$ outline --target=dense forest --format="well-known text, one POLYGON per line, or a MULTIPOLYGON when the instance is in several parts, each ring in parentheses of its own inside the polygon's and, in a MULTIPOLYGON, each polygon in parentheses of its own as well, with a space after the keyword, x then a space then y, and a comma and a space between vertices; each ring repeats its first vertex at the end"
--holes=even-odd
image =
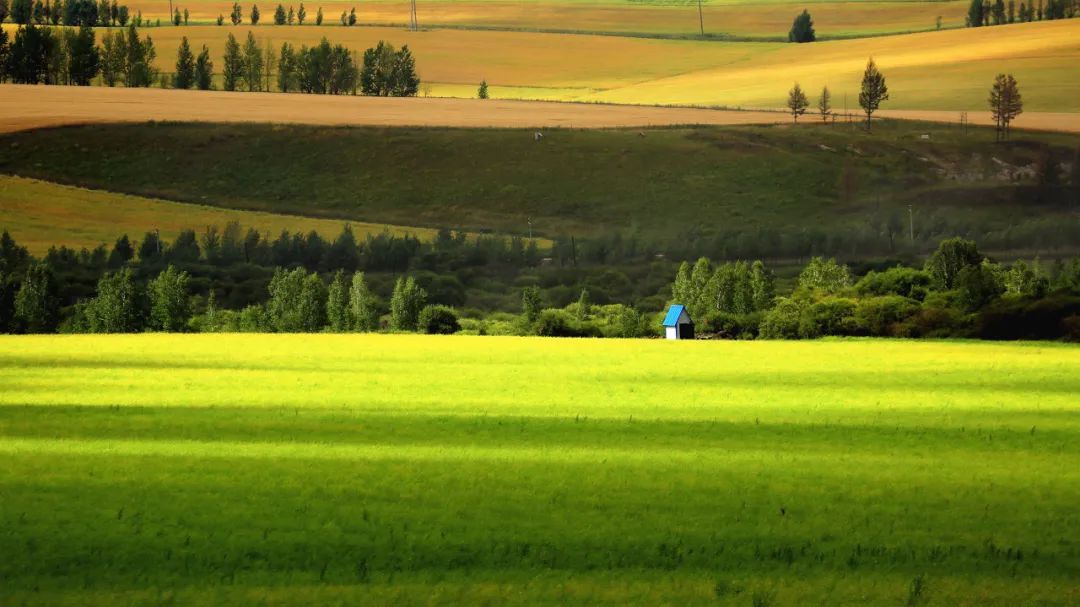
POLYGON ((359 242, 347 225, 335 239, 283 232, 273 240, 233 222, 220 229, 210 226, 200 235, 188 229, 170 243, 149 231, 137 243, 123 235, 113 246, 79 251, 57 246, 36 260, 5 231, 0 239, 0 330, 17 333, 68 332, 214 331, 243 332, 395 331, 584 337, 658 337, 660 316, 668 303, 686 304, 703 337, 789 339, 829 336, 968 337, 999 339, 1080 339, 1080 258, 1044 264, 1037 260, 1000 264, 982 254, 974 242, 960 238, 946 239, 921 265, 886 262, 853 270, 831 258, 812 257, 792 281, 779 281, 763 261, 713 263, 707 258, 679 264, 641 254, 637 264, 611 265, 584 254, 598 245, 573 239, 545 252, 533 240, 441 231, 433 242, 381 233, 359 242))

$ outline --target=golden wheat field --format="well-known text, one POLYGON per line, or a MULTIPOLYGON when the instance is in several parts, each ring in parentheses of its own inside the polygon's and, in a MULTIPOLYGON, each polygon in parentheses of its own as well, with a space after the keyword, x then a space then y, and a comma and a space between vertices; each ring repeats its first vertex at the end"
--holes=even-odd
MULTIPOLYGON (((418 2, 418 18, 422 27, 503 28, 507 29, 650 34, 692 36, 701 32, 696 3, 674 4, 639 2, 521 2, 471 0, 465 1, 418 2)), ((963 27, 968 3, 962 0, 946 0, 939 2, 910 1, 890 2, 823 2, 810 4, 819 35, 825 37, 870 35, 935 29, 938 16, 942 17, 942 27, 963 27)), ((716 37, 723 36, 785 38, 795 15, 802 10, 802 5, 754 3, 705 2, 702 9, 705 34, 716 37)), ((334 2, 306 2, 306 25, 313 25, 319 6, 324 10, 324 26, 339 26, 341 13, 356 7, 358 23, 380 25, 403 25, 408 23, 409 3, 399 2, 334 2)), ((197 0, 177 3, 190 11, 190 24, 214 23, 219 15, 228 17, 233 3, 219 0, 197 0)), ((129 5, 147 17, 167 21, 168 4, 137 1, 129 5)), ((271 23, 276 2, 260 4, 263 24, 271 23)), ((291 0, 283 6, 299 8, 299 0, 291 0)), ((244 2, 245 12, 251 8, 244 2)))
POLYGON ((147 89, 54 87, 13 85, 0 85, 0 132, 65 125, 116 122, 169 121, 287 123, 338 126, 428 126, 489 127, 577 127, 590 128, 635 127, 694 124, 767 124, 787 121, 787 116, 775 112, 727 111, 694 108, 558 103, 536 101, 433 98, 395 98, 147 89))
MULTIPOLYGON (((27 247, 33 255, 42 255, 53 245, 65 245, 72 248, 93 248, 100 244, 110 244, 123 233, 137 239, 146 231, 157 229, 165 239, 171 241, 181 230, 192 229, 200 232, 207 226, 221 227, 233 220, 274 237, 283 230, 302 232, 315 231, 328 238, 332 238, 341 232, 345 221, 249 211, 224 210, 201 205, 180 203, 66 186, 30 179, 0 175, 0 229, 9 231, 19 244, 27 247)), ((434 230, 349 221, 349 225, 358 237, 386 232, 397 235, 409 233, 423 239, 433 239, 434 230)))
MULTIPOLYGON (((489 81, 493 97, 643 104, 686 104, 765 108, 781 107, 795 80, 815 97, 822 86, 830 86, 837 109, 855 108, 858 83, 867 58, 873 56, 888 79, 890 98, 883 108, 897 110, 983 110, 993 76, 1004 71, 1017 75, 1028 112, 1080 112, 1080 80, 1074 77, 1080 54, 1080 19, 809 44, 680 41, 579 35, 443 30, 414 32, 384 28, 322 28, 254 27, 255 36, 266 43, 314 44, 320 35, 355 49, 363 49, 383 38, 397 45, 408 44, 416 56, 418 73, 430 88, 424 91, 435 96, 470 97, 481 80, 489 81)), ((245 37, 251 27, 196 26, 148 30, 158 48, 158 67, 171 70, 181 35, 189 37, 196 49, 206 44, 219 65, 227 33, 245 37)))

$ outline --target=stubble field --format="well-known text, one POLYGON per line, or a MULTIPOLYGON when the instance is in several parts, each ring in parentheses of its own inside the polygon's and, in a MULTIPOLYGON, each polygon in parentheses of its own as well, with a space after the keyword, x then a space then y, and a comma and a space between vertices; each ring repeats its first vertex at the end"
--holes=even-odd
POLYGON ((126 336, 0 337, 0 495, 2 604, 373 604, 922 605, 1071 605, 1080 600, 1074 580, 1080 568, 1080 408, 1080 348, 1062 345, 857 341, 796 343, 375 336, 126 336))
MULTIPOLYGON (((555 1, 456 0, 418 3, 418 18, 422 27, 488 28, 527 31, 554 31, 690 37, 699 36, 701 31, 697 3, 685 0, 669 1, 600 2, 575 0, 555 1)), ((936 29, 939 16, 944 28, 963 27, 968 4, 962 0, 922 1, 893 1, 784 3, 768 2, 703 2, 702 18, 706 35, 715 38, 725 38, 785 40, 793 19, 805 7, 811 9, 820 37, 828 38, 874 35, 936 29)), ((305 2, 307 28, 314 25, 319 6, 324 10, 324 27, 340 27, 340 13, 356 8, 358 22, 363 25, 402 26, 408 25, 409 3, 400 0, 356 3, 335 0, 330 2, 305 2)), ((217 0, 196 0, 181 4, 189 11, 191 24, 213 24, 219 15, 229 16, 232 2, 217 0)), ((135 0, 130 6, 148 18, 168 21, 168 4, 135 0)), ((276 3, 260 4, 263 23, 271 24, 276 3)), ((295 0, 282 5, 298 8, 300 3, 295 0)), ((250 5, 244 4, 246 22, 250 5)))
POLYGON ((416 57, 418 73, 432 96, 475 97, 477 85, 486 78, 494 97, 633 104, 685 104, 753 108, 782 108, 792 84, 797 80, 814 99, 823 85, 831 87, 835 109, 843 109, 845 93, 849 110, 857 111, 858 85, 868 57, 873 57, 888 79, 890 100, 882 107, 897 110, 953 110, 986 111, 986 98, 995 74, 1011 71, 1019 80, 1027 112, 1080 112, 1080 80, 1069 77, 1080 58, 1080 20, 1065 20, 798 45, 783 43, 713 42, 531 33, 440 30, 415 32, 384 28, 190 27, 150 29, 158 50, 158 67, 171 72, 181 35, 188 37, 195 50, 206 44, 219 67, 228 33, 244 38, 251 29, 260 41, 278 48, 286 41, 296 46, 317 43, 322 36, 360 52, 382 40, 408 45, 416 57))

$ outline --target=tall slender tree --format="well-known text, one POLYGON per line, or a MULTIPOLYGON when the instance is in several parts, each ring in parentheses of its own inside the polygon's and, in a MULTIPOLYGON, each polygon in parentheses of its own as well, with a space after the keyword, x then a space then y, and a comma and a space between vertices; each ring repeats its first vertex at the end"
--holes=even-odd
POLYGON ((880 105, 889 98, 885 77, 878 69, 872 57, 868 61, 863 77, 859 97, 859 103, 867 117, 866 125, 867 131, 870 131, 872 114, 879 109, 880 105))
POLYGON ((789 92, 787 103, 789 110, 793 116, 794 122, 797 122, 798 118, 804 113, 809 105, 807 97, 797 82, 789 92))
POLYGON ((195 58, 191 50, 187 37, 184 35, 178 48, 177 57, 173 82, 174 87, 180 89, 190 89, 195 83, 195 58))
POLYGON ((829 119, 832 112, 831 103, 831 94, 827 86, 824 86, 818 102, 818 109, 823 122, 827 122, 829 119))
POLYGON ((207 46, 203 45, 202 49, 195 62, 194 75, 194 82, 196 87, 200 90, 210 90, 213 86, 213 63, 210 57, 207 46))
POLYGON ((229 33, 225 46, 225 52, 223 60, 223 88, 227 91, 236 91, 241 81, 244 76, 244 58, 241 52, 241 47, 233 34, 229 33))
POLYGON ((997 140, 1002 141, 1007 140, 1010 133, 1010 123, 1023 112, 1023 104, 1016 80, 1011 74, 998 74, 992 86, 988 101, 996 126, 997 140))
POLYGON ((55 331, 59 318, 60 310, 56 280, 48 264, 41 261, 30 266, 15 297, 14 307, 15 317, 23 330, 29 333, 47 333, 55 331))

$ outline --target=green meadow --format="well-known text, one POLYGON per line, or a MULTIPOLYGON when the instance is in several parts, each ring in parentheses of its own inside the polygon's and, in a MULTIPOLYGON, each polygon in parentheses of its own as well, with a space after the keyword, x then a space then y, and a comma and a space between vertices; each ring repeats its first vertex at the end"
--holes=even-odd
POLYGON ((1053 605, 1077 604, 1080 544, 1080 348, 1065 345, 882 341, 688 342, 383 335, 149 335, 0 337, 0 341, 0 605, 230 604, 1053 605))

